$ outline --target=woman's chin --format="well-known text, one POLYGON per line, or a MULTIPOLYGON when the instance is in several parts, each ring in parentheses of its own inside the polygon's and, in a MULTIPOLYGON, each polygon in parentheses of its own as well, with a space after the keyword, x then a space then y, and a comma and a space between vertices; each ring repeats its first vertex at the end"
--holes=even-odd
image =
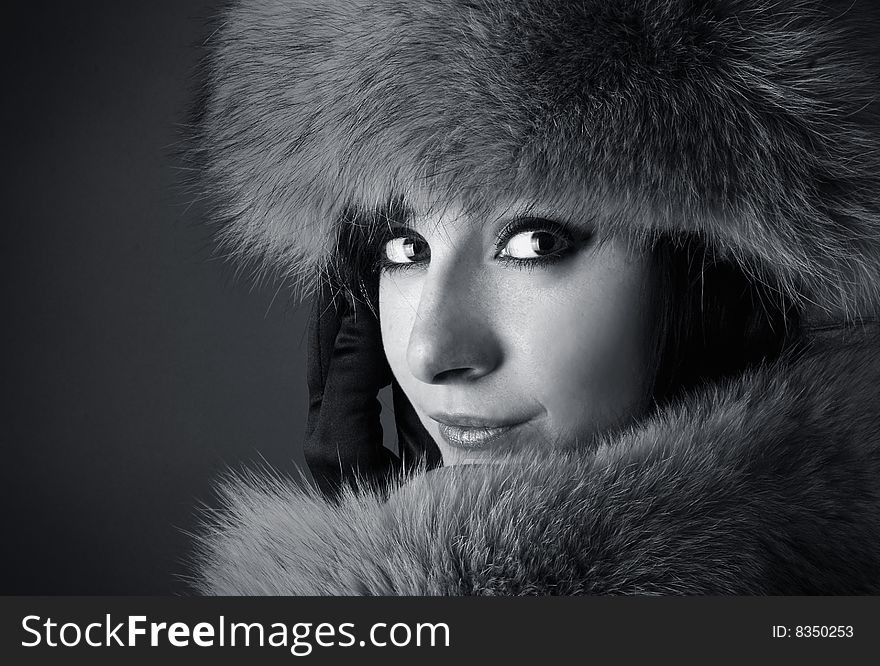
POLYGON ((441 448, 443 460, 443 466, 447 467, 472 464, 478 464, 482 461, 480 459, 485 457, 478 454, 457 451, 448 447, 441 448))
POLYGON ((518 443, 512 441, 506 444, 500 442, 494 446, 480 449, 470 449, 453 447, 446 443, 439 444, 443 460, 443 466, 447 467, 467 465, 476 465, 499 464, 499 459, 520 449, 518 443))

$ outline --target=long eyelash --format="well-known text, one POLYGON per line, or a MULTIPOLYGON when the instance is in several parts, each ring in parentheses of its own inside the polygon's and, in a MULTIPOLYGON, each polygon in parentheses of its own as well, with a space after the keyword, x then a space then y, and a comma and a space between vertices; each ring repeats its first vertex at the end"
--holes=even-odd
POLYGON ((529 271, 554 264, 566 258, 573 252, 578 241, 578 237, 584 233, 566 220, 552 220, 544 218, 525 217, 512 220, 498 234, 496 240, 496 260, 517 269, 529 271), (560 252, 549 255, 527 259, 522 259, 514 257, 500 256, 501 251, 512 237, 526 231, 549 231, 564 239, 569 246, 560 252))
POLYGON ((569 256, 571 250, 570 248, 556 254, 527 259, 523 259, 512 257, 505 257, 499 256, 495 260, 514 268, 521 270, 530 271, 557 263, 563 260, 569 256))
POLYGON ((375 258, 372 264, 372 269, 375 274, 383 273, 390 274, 420 267, 425 263, 421 261, 417 261, 409 263, 399 263, 390 261, 387 256, 384 250, 387 242, 395 238, 409 236, 421 238, 421 235, 408 227, 396 225, 381 229, 382 233, 377 236, 375 248, 375 258))
POLYGON ((424 262, 399 263, 388 260, 380 249, 380 255, 375 263, 375 271, 390 274, 413 269, 421 266, 424 262))
POLYGON ((505 246, 512 236, 525 231, 533 231, 550 230, 568 239, 573 240, 577 237, 578 233, 574 226, 569 222, 565 220, 553 220, 545 218, 531 217, 519 217, 511 221, 503 228, 499 232, 496 239, 496 250, 499 251, 505 246))

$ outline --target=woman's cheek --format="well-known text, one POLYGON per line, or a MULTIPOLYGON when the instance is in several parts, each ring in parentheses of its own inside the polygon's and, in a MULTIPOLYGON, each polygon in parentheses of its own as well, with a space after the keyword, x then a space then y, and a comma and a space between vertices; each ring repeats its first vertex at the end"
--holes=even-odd
POLYGON ((417 310, 418 302, 412 302, 412 295, 407 293, 404 282, 383 274, 380 279, 379 303, 380 326, 384 351, 389 365, 398 383, 405 387, 409 384, 409 375, 406 358, 409 341, 417 310))
POLYGON ((554 300, 546 299, 534 320, 535 324, 522 355, 532 359, 532 389, 542 400, 556 425, 569 432, 580 431, 584 434, 614 423, 639 408, 645 389, 645 374, 641 368, 647 359, 641 266, 630 264, 619 265, 617 261, 585 268, 578 277, 560 285, 554 300))

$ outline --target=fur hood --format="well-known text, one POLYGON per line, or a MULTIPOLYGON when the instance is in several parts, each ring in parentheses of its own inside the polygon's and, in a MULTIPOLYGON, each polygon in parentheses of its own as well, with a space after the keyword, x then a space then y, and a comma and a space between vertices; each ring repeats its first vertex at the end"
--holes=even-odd
POLYGON ((515 200, 550 205, 560 216, 589 216, 598 231, 640 239, 696 233, 753 277, 781 291, 814 326, 811 341, 770 365, 709 387, 639 424, 583 449, 526 452, 481 469, 439 469, 393 485, 391 498, 349 494, 332 506, 303 484, 263 473, 231 476, 221 489, 223 505, 201 532, 194 586, 211 594, 289 594, 880 593, 880 334, 868 321, 880 314, 880 99, 879 7, 874 0, 587 0, 578 3, 548 0, 242 0, 224 11, 206 63, 207 85, 196 128, 196 150, 225 244, 234 254, 279 272, 306 295, 326 271, 342 228, 398 199, 423 210, 456 200, 474 217, 515 200))
POLYGON ((221 236, 230 251, 278 271, 307 293, 329 260, 340 226, 355 213, 369 214, 397 197, 422 210, 454 201, 475 215, 517 201, 553 206, 557 215, 578 218, 588 212, 597 231, 645 238, 660 233, 699 233, 762 279, 770 280, 796 301, 837 318, 855 319, 867 310, 876 313, 880 289, 880 100, 880 55, 876 46, 880 8, 874 0, 588 0, 581 2, 546 0, 246 0, 234 3, 221 18, 206 65, 208 84, 197 126, 197 149, 222 228, 221 236))

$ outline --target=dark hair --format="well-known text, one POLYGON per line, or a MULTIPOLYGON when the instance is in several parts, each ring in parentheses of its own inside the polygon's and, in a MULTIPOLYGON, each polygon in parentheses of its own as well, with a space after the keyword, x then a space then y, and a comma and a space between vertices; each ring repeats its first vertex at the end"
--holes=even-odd
POLYGON ((655 241, 652 250, 654 277, 655 328, 653 337, 655 366, 651 397, 655 407, 660 407, 705 383, 738 375, 749 368, 774 361, 798 341, 800 328, 798 311, 769 280, 747 275, 739 265, 717 256, 700 237, 675 238, 664 236, 655 241))
MULTIPOLYGON (((719 257, 699 236, 676 237, 662 235, 654 240, 650 249, 652 262, 650 299, 654 309, 650 316, 654 323, 650 338, 652 366, 648 371, 653 380, 647 388, 646 403, 652 408, 659 408, 708 382, 735 376, 752 367, 775 360, 798 339, 800 320, 796 309, 769 280, 747 275, 737 263, 719 257)), ((387 224, 388 213, 366 221, 353 215, 341 228, 329 277, 338 292, 347 292, 349 297, 360 298, 378 317, 378 277, 375 259, 377 242, 382 224, 387 224)))

